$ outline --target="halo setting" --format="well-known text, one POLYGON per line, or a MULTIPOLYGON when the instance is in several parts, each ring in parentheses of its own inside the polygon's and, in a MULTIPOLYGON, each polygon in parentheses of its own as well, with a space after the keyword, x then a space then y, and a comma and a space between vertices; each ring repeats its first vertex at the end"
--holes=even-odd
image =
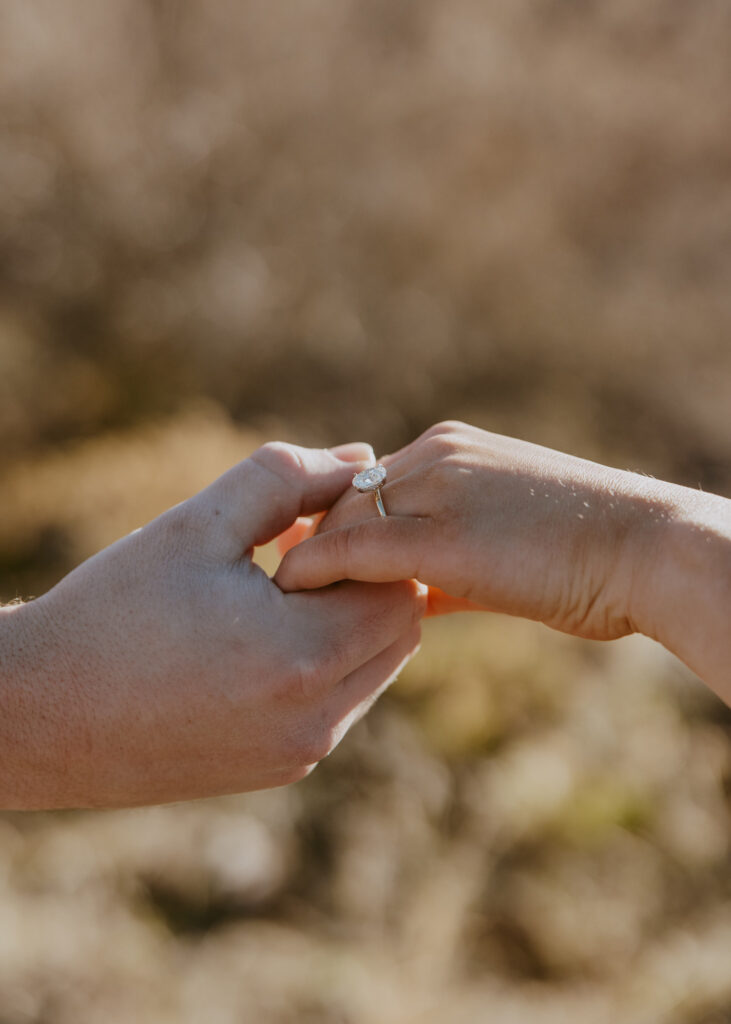
POLYGON ((352 481, 353 487, 361 493, 372 493, 375 501, 378 512, 381 517, 386 517, 387 513, 384 506, 381 491, 381 486, 385 482, 387 475, 387 469, 381 464, 372 467, 355 474, 352 481))
POLYGON ((377 491, 385 481, 387 476, 386 468, 383 465, 379 464, 374 467, 362 471, 354 475, 352 484, 360 493, 365 493, 377 491))

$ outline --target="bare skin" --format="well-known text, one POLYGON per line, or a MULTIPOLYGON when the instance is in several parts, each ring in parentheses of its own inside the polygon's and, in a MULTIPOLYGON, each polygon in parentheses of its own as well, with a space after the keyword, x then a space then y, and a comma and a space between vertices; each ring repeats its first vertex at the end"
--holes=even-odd
MULTIPOLYGON (((566 633, 606 641, 638 631, 652 637, 680 657, 729 704, 731 691, 731 500, 604 466, 453 421, 434 426, 406 448, 381 460, 389 472, 382 493, 389 517, 379 517, 372 499, 349 488, 319 525, 317 534, 287 552, 276 575, 275 582, 287 592, 320 587, 342 579, 378 582, 414 577, 429 585, 432 613, 481 608, 538 620, 566 633)), ((284 540, 284 549, 312 533, 314 522, 297 523, 284 540)))
POLYGON ((41 599, 0 613, 0 807, 8 809, 121 806, 164 802, 282 785, 304 777, 367 709, 419 646, 419 621, 425 609, 424 589, 409 581, 383 587, 365 583, 338 584, 312 594, 283 594, 251 558, 252 548, 275 537, 300 515, 328 508, 372 455, 367 445, 349 445, 331 452, 268 444, 200 493, 81 565, 41 599))

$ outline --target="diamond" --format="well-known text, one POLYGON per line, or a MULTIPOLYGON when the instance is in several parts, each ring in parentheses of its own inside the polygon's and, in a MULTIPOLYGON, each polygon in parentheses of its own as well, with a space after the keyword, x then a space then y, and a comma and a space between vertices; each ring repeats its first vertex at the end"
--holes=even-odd
POLYGON ((377 490, 386 480, 387 472, 385 467, 380 464, 376 466, 362 471, 354 475, 352 484, 359 492, 369 492, 377 490))

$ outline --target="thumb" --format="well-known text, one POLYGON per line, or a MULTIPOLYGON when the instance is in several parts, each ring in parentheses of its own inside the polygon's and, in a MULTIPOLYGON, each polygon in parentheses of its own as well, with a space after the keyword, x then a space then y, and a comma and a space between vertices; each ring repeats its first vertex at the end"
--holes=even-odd
POLYGON ((372 448, 368 444, 354 443, 334 449, 311 449, 280 442, 271 442, 263 446, 212 484, 204 494, 224 511, 244 550, 266 543, 287 529, 300 516, 306 516, 328 509, 350 484, 354 474, 374 460, 372 448))

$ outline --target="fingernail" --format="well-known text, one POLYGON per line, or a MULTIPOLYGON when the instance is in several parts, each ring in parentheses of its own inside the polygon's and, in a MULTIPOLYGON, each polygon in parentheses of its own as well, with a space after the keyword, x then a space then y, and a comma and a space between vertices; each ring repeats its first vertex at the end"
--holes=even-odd
POLYGON ((354 442, 330 448, 330 451, 340 460, 347 463, 364 462, 375 463, 375 456, 374 451, 371 445, 363 442, 354 442))

